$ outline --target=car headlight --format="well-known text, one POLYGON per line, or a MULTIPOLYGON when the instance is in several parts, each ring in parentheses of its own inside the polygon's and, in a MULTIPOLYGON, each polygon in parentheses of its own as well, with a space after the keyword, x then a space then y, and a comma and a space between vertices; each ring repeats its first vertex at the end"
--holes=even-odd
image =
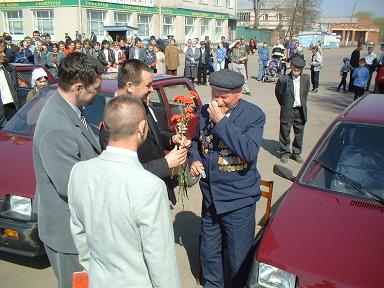
POLYGON ((296 276, 286 271, 282 270, 278 268, 264 263, 260 263, 259 268, 258 280, 258 284, 263 287, 272 288, 295 288, 296 276))
POLYGON ((12 211, 30 217, 32 212, 32 205, 31 200, 30 198, 13 195, 10 195, 10 207, 12 211))

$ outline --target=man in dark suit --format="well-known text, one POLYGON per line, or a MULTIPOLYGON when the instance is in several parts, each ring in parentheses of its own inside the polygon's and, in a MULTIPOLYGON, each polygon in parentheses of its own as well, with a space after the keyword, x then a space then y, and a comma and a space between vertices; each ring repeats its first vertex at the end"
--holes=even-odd
MULTIPOLYGON (((352 52, 350 59, 350 65, 354 68, 355 68, 359 67, 360 53, 361 49, 362 51, 364 47, 363 43, 358 43, 358 47, 352 52)), ((350 72, 350 77, 348 89, 349 92, 353 92, 354 91, 353 84, 353 79, 352 77, 353 71, 350 72)))
MULTIPOLYGON (((142 61, 135 59, 130 59, 123 64, 119 70, 118 79, 118 90, 116 93, 117 96, 128 94, 138 97, 143 101, 146 112, 147 120, 149 128, 148 135, 145 141, 138 149, 138 157, 144 168, 165 181, 168 191, 169 200, 175 205, 176 199, 173 189, 177 184, 175 181, 177 177, 171 178, 173 174, 181 164, 185 163, 187 155, 187 148, 191 143, 185 137, 181 139, 179 136, 167 131, 160 131, 159 127, 155 119, 154 113, 148 105, 148 96, 153 90, 152 84, 153 74, 148 66, 142 61), (163 149, 171 150, 166 156, 163 149)), ((100 133, 100 142, 103 149, 107 146, 108 140, 108 135, 103 127, 100 133)))
POLYGON ((12 117, 20 107, 20 102, 17 93, 18 89, 18 85, 16 71, 15 67, 7 62, 5 51, 5 44, 2 40, 0 43, 0 104, 2 107, 0 110, 0 127, 5 126, 5 120, 10 120, 12 117))
POLYGON ((88 124, 82 111, 82 107, 93 103, 102 81, 101 76, 103 69, 97 59, 79 52, 70 54, 64 58, 59 67, 58 74, 58 89, 50 98, 45 105, 38 119, 33 141, 33 159, 37 183, 35 205, 34 209, 37 209, 38 215, 39 236, 43 243, 60 288, 72 287, 72 273, 83 269, 79 262, 78 253, 71 234, 70 223, 70 215, 68 203, 67 188, 71 169, 77 162, 86 160, 96 157, 101 151, 99 143, 88 124))
POLYGON ((281 163, 287 163, 290 157, 298 163, 303 163, 303 160, 300 155, 302 151, 304 128, 307 118, 307 98, 310 86, 309 76, 305 74, 301 74, 305 65, 305 60, 297 56, 292 58, 290 65, 292 71, 278 80, 275 87, 275 94, 279 104, 281 106, 280 115, 280 132, 279 136, 281 156, 281 163), (290 148, 290 132, 293 125, 295 138, 292 144, 292 155, 290 148))
POLYGON ((198 80, 197 84, 207 85, 207 71, 211 53, 210 48, 210 47, 205 41, 201 41, 200 44, 200 56, 198 70, 198 80))
POLYGON ((191 171, 194 176, 201 175, 200 186, 203 195, 201 233, 201 247, 200 251, 203 274, 205 279, 205 288, 216 287, 224 287, 223 252, 224 245, 228 253, 231 283, 231 287, 244 287, 246 271, 240 268, 252 246, 255 232, 255 218, 256 202, 260 196, 260 176, 256 167, 257 163, 257 158, 261 143, 265 121, 265 114, 258 106, 241 99, 242 89, 244 78, 242 74, 228 69, 224 69, 210 74, 210 81, 212 92, 212 102, 202 107, 200 114, 200 121, 189 152, 189 160, 191 171))
POLYGON ((136 38, 135 41, 135 45, 129 49, 129 59, 137 59, 143 61, 144 61, 145 57, 145 50, 143 47, 143 43, 141 39, 140 38, 136 38))

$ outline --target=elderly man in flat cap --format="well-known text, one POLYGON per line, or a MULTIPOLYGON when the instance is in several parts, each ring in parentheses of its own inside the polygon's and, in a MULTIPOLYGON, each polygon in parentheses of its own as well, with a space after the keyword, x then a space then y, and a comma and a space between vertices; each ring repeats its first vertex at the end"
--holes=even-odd
POLYGON ((279 137, 281 157, 281 163, 287 164, 289 157, 301 164, 303 160, 300 155, 302 151, 304 128, 307 118, 307 98, 310 87, 310 80, 308 75, 302 73, 303 69, 305 66, 305 60, 297 56, 291 60, 290 67, 292 71, 289 74, 282 77, 276 82, 275 93, 276 97, 281 108, 280 113, 280 130, 279 137), (294 134, 295 138, 292 144, 292 154, 290 148, 290 132, 293 125, 294 134))
POLYGON ((212 101, 202 107, 199 124, 189 152, 190 170, 196 176, 201 175, 200 187, 203 194, 201 236, 201 260, 205 283, 204 287, 224 287, 224 277, 222 256, 223 246, 227 247, 229 262, 231 287, 243 287, 245 276, 240 268, 252 246, 255 229, 255 216, 256 202, 260 196, 260 177, 257 167, 257 158, 261 143, 265 121, 265 114, 260 108, 253 104, 241 99, 244 77, 240 73, 227 69, 223 69, 210 75, 210 81, 212 93, 212 101))

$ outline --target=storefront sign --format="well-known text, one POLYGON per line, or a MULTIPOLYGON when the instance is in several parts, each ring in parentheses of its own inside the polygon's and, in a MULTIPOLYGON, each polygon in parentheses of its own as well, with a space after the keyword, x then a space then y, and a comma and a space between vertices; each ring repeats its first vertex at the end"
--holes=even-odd
POLYGON ((154 0, 92 0, 90 1, 94 2, 111 3, 123 5, 141 6, 148 7, 154 7, 154 0))
POLYGON ((79 1, 75 0, 43 0, 39 1, 21 0, 0 0, 0 8, 6 9, 9 8, 26 8, 47 7, 52 7, 71 6, 77 6, 79 1))

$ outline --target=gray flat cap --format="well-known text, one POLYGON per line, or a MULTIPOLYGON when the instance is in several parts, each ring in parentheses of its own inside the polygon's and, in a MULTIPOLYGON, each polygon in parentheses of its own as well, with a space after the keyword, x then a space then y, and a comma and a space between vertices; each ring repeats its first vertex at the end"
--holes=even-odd
POLYGON ((295 66, 301 68, 305 67, 306 63, 306 62, 302 57, 298 56, 294 56, 291 61, 290 63, 295 66))
POLYGON ((226 69, 222 69, 222 70, 212 73, 209 77, 210 85, 214 88, 220 90, 228 91, 236 89, 241 87, 244 83, 244 79, 243 75, 238 72, 236 72, 232 70, 226 69))

